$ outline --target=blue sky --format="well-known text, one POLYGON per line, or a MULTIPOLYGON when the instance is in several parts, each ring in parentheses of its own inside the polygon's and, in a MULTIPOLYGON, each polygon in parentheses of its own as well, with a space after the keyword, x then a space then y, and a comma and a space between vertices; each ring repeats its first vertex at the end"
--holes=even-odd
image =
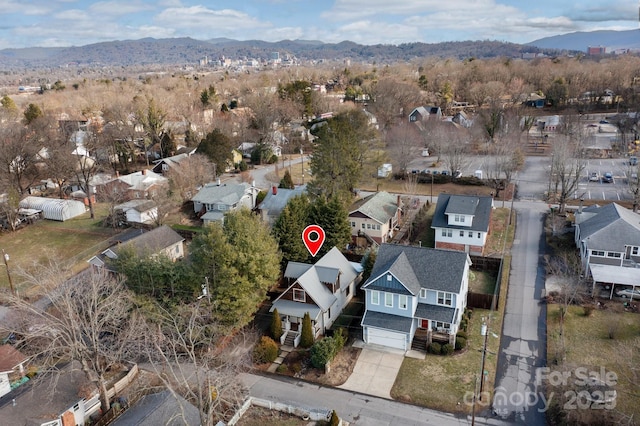
POLYGON ((88 1, 84 0, 0 0, 0 48, 19 47, 84 45, 104 41, 145 38, 190 37, 203 40, 220 37, 242 40, 257 39, 269 41, 288 39, 320 40, 326 42, 349 40, 363 44, 397 44, 417 41, 430 43, 465 40, 494 40, 524 43, 543 37, 578 31, 589 31, 605 29, 626 30, 638 28, 638 4, 636 0, 344 0, 237 0, 233 1, 137 0, 88 1))

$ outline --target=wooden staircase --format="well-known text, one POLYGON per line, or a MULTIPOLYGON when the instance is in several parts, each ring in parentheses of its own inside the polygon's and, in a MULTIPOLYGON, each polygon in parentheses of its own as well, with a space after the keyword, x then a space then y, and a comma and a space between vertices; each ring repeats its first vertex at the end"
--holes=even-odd
POLYGON ((424 329, 417 329, 411 344, 411 349, 417 351, 426 352, 427 348, 428 334, 428 330, 424 329))
POLYGON ((294 347, 294 341, 297 335, 297 334, 289 331, 285 338, 284 344, 282 345, 287 346, 294 347))

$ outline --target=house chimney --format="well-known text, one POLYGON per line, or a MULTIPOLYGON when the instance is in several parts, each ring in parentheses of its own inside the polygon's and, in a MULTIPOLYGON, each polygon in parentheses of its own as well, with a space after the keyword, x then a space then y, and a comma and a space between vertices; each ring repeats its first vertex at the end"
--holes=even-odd
POLYGON ((582 212, 584 199, 582 198, 580 198, 579 208, 578 209, 578 213, 581 214, 582 212))
POLYGON ((399 195, 397 195, 397 206, 400 207, 401 205, 401 196, 399 195))
POLYGON ((274 184, 272 187, 272 193, 273 195, 277 195, 277 188, 274 184))
POLYGON ((219 177, 216 182, 218 187, 219 186, 221 185, 221 181, 219 177))
POLYGON ((120 171, 116 171, 116 178, 119 178, 120 177, 119 172, 120 171))
POLYGON ((143 176, 146 175, 147 170, 145 168, 144 170, 143 168, 142 173, 143 176))
POLYGON ((251 186, 254 187, 255 187, 255 180, 252 180, 251 186))

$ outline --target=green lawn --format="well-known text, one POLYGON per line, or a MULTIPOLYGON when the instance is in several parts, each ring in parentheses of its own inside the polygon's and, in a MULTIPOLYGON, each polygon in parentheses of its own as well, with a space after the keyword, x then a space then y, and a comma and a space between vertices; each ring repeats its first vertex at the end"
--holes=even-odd
MULTIPOLYGON (((547 305, 547 342, 548 364, 552 370, 573 372, 578 367, 585 367, 590 371, 599 372, 602 366, 606 371, 611 371, 617 375, 618 382, 615 388, 617 392, 616 415, 631 416, 635 419, 640 419, 640 376, 637 369, 640 364, 640 315, 636 313, 622 312, 619 306, 610 306, 615 302, 610 302, 605 310, 594 310, 588 317, 581 306, 569 306, 564 322, 565 349, 563 362, 560 328, 559 305, 547 305)), ((569 412, 570 416, 586 414, 578 412, 569 412)), ((547 393, 555 389, 548 387, 547 393)))
MULTIPOLYGON (((76 218, 63 222, 43 220, 12 233, 4 233, 1 237, 1 246, 10 257, 9 266, 16 289, 23 295, 33 296, 21 282, 17 272, 21 268, 30 268, 51 258, 59 262, 65 262, 73 273, 87 266, 86 261, 95 254, 106 248, 108 239, 117 231, 102 227, 100 221, 106 214, 106 206, 98 205, 96 209, 96 219, 91 219, 88 212, 76 218)), ((0 288, 8 288, 8 278, 5 270, 0 275, 0 288)))

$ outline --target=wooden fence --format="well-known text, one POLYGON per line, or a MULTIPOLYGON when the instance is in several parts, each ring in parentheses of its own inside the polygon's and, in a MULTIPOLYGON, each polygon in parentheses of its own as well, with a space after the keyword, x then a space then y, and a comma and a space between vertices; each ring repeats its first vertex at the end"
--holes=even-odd
POLYGON ((490 271, 496 273, 496 284, 493 294, 486 294, 469 291, 467 295, 467 305, 469 308, 490 309, 497 309, 500 291, 502 283, 502 258, 475 256, 470 256, 472 263, 471 269, 485 272, 490 271))

